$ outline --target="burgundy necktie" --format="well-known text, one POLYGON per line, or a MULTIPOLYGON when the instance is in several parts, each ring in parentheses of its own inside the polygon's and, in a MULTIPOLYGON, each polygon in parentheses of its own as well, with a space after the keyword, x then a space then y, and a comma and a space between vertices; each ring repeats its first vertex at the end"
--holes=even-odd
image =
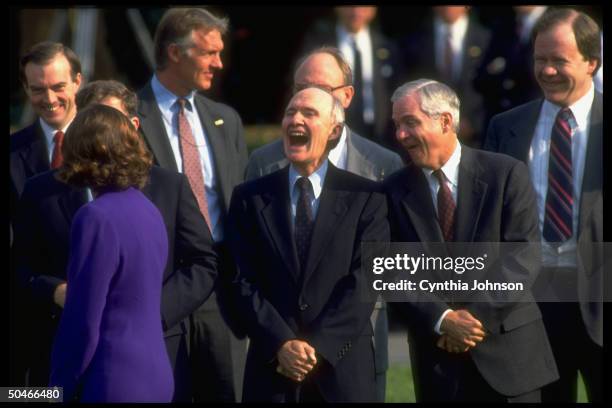
POLYGON ((54 146, 52 155, 51 166, 52 169, 55 169, 59 167, 63 164, 62 148, 64 136, 64 133, 59 129, 55 134, 53 138, 54 142, 54 146))
POLYGON ((451 191, 446 182, 446 177, 440 168, 432 173, 437 179, 439 183, 439 187, 437 197, 438 219, 445 241, 449 242, 454 240, 454 233, 453 229, 455 208, 455 203, 452 197, 451 191))
POLYGON ((551 133, 548 173, 548 187, 546 196, 543 235, 547 242, 564 242, 573 235, 573 181, 572 158, 572 142, 571 127, 569 121, 573 116, 570 108, 564 108, 559 111, 555 120, 551 133))
POLYGON ((201 212, 204 217, 209 228, 212 232, 205 189, 203 172, 200 160, 199 152, 190 126, 185 114, 185 106, 188 100, 180 98, 176 101, 179 105, 178 122, 180 146, 182 158, 183 170, 189 181, 191 188, 195 195, 201 212))

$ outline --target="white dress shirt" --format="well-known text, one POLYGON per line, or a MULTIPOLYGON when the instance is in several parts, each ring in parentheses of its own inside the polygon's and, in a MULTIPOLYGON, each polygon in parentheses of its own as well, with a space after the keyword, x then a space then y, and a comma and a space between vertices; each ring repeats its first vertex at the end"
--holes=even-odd
MULTIPOLYGON (((594 88, 592 84, 589 91, 581 98, 569 107, 575 119, 570 125, 572 129, 573 210, 573 235, 560 246, 550 244, 542 237, 542 260, 544 266, 553 267, 576 267, 576 244, 582 184, 586 154, 586 149, 590 125, 590 114, 594 96, 594 88)), ((530 175, 536 191, 540 230, 543 231, 546 197, 548 186, 548 167, 551 131, 557 115, 561 107, 545 100, 542 106, 528 155, 530 175)))
MULTIPOLYGON (((221 215, 222 211, 220 194, 216 190, 217 182, 212 151, 209 147, 209 141, 194 104, 195 90, 185 97, 188 102, 185 106, 185 115, 189 123, 195 141, 197 145, 204 177, 205 191, 207 200, 212 232, 212 237, 215 242, 223 241, 223 227, 221 221, 221 215)), ((151 83, 153 92, 162 115, 162 119, 174 156, 179 171, 183 172, 182 160, 178 130, 178 113, 180 108, 177 102, 178 97, 164 87, 154 74, 151 83)))
POLYGON ((368 124, 374 123, 374 102, 373 79, 374 72, 373 49, 369 29, 367 26, 355 34, 349 33, 342 25, 338 24, 336 30, 338 41, 338 46, 354 74, 354 62, 355 60, 352 43, 354 38, 356 45, 360 52, 361 56, 362 80, 362 93, 364 110, 363 115, 364 122, 368 124))
POLYGON ((348 148, 347 131, 347 127, 343 126, 342 132, 338 143, 329 153, 328 158, 331 163, 335 166, 340 169, 346 170, 347 166, 347 154, 348 148))

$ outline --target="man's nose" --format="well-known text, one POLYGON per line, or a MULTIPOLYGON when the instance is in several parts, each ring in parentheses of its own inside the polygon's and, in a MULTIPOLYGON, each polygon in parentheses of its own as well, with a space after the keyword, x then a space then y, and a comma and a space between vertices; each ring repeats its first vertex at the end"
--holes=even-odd
POLYGON ((545 75, 549 76, 553 76, 557 74, 558 72, 555 66, 551 64, 547 63, 542 69, 542 73, 545 75))
POLYGON ((51 104, 55 103, 58 100, 56 95, 54 91, 50 89, 47 89, 43 94, 43 99, 46 103, 51 104))

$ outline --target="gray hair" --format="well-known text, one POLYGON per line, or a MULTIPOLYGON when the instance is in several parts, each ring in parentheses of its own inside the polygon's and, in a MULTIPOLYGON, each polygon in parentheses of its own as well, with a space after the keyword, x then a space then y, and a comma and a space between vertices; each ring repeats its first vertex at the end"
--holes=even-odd
POLYGON ((391 102, 394 103, 407 96, 414 93, 419 97, 420 109, 431 118, 436 118, 446 111, 452 115, 454 132, 459 133, 460 115, 460 102, 456 93, 448 86, 440 82, 429 79, 418 79, 404 84, 395 90, 391 98, 391 102))
POLYGON ((203 30, 207 32, 215 30, 219 31, 222 35, 226 33, 229 24, 227 18, 218 18, 208 11, 202 8, 186 8, 180 7, 168 10, 162 18, 156 30, 154 39, 155 61, 157 70, 163 70, 168 62, 167 49, 170 44, 177 44, 183 52, 193 45, 192 34, 193 30, 203 30))

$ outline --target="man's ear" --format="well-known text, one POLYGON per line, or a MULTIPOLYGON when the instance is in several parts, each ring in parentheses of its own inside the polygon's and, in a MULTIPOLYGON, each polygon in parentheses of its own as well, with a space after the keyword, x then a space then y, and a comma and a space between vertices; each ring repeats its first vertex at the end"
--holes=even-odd
POLYGON ((182 53, 182 51, 179 45, 174 43, 168 45, 166 50, 167 50, 168 59, 173 62, 176 63, 179 61, 182 53))
POLYGON ((134 117, 130 117, 130 120, 136 129, 137 130, 139 129, 140 121, 138 116, 132 116, 134 117))
POLYGON ((448 112, 443 112, 440 116, 442 129, 444 133, 455 130, 454 129, 454 124, 452 115, 448 112))
POLYGON ((349 107, 352 100, 355 94, 355 90, 353 86, 351 85, 344 87, 341 91, 345 93, 345 103, 343 107, 345 110, 349 107))
POLYGON ((340 138, 342 132, 343 126, 342 124, 335 124, 330 135, 329 140, 330 141, 335 141, 335 140, 340 138))

